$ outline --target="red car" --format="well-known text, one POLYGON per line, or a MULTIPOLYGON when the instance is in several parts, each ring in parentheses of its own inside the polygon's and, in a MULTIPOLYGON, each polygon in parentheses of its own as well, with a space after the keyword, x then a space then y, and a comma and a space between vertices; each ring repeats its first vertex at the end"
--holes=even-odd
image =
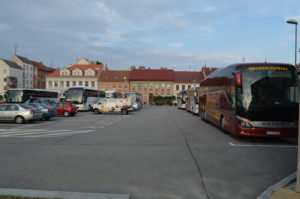
POLYGON ((73 104, 70 102, 58 102, 53 105, 56 109, 57 113, 57 115, 63 115, 67 117, 70 116, 75 116, 77 112, 77 107, 73 104))

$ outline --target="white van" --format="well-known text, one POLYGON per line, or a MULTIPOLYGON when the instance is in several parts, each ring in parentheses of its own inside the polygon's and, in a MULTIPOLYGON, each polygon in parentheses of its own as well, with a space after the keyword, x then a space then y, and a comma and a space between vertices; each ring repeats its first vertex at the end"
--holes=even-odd
POLYGON ((94 114, 104 113, 113 112, 119 112, 123 114, 123 115, 127 115, 130 108, 130 105, 127 103, 131 102, 127 99, 119 98, 100 98, 100 99, 96 104, 92 105, 92 107, 94 114))

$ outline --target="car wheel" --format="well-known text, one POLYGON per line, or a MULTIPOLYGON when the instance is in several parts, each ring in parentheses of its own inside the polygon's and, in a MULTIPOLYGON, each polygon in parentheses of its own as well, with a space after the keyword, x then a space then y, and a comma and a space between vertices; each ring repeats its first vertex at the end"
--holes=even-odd
POLYGON ((129 112, 125 109, 122 109, 121 113, 123 114, 121 115, 127 115, 128 113, 129 112))
POLYGON ((220 127, 223 132, 226 133, 225 126, 225 118, 226 117, 222 116, 220 122, 220 127))
POLYGON ((18 116, 15 118, 15 122, 18 124, 20 124, 24 123, 25 120, 24 119, 22 116, 18 116))
POLYGON ((70 115, 68 111, 66 111, 62 114, 66 117, 68 117, 70 115))
POLYGON ((100 113, 99 109, 94 109, 93 112, 95 114, 99 114, 100 113))

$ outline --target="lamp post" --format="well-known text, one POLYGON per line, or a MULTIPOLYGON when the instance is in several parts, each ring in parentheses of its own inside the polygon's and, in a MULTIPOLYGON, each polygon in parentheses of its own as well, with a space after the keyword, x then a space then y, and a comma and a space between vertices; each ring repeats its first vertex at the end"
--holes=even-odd
MULTIPOLYGON (((300 124, 298 121, 298 160, 297 173, 296 190, 298 192, 300 192, 300 145, 299 147, 300 141, 299 143, 300 139, 300 135, 299 137, 300 134, 299 129, 300 131, 299 124, 300 124)), ((295 20, 294 20, 291 19, 287 21, 287 23, 292 24, 296 25, 295 26, 295 67, 297 67, 297 28, 298 22, 295 20)), ((298 116, 299 114, 299 120, 300 118, 300 105, 299 107, 299 111, 298 116)))
POLYGON ((286 22, 289 24, 294 24, 295 26, 295 67, 297 67, 297 29, 298 21, 291 19, 286 22))

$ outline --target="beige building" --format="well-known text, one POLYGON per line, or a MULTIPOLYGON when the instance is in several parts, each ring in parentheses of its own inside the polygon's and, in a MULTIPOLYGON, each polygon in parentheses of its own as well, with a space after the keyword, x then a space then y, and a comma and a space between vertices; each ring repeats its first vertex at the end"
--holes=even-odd
POLYGON ((6 91, 11 88, 16 88, 20 87, 21 88, 23 84, 23 71, 21 67, 17 64, 14 62, 8 60, 2 59, 0 59, 0 96, 2 96, 3 97, 6 91))
POLYGON ((173 94, 172 90, 173 86, 174 72, 173 70, 161 69, 133 69, 130 74, 129 76, 130 86, 130 91, 133 92, 138 92, 142 94, 144 103, 149 104, 151 104, 153 100, 153 96, 172 96, 173 94))
POLYGON ((46 75, 46 87, 47 89, 56 91, 63 92, 69 88, 70 87, 77 86, 81 86, 93 88, 98 89, 98 82, 102 71, 103 65, 101 64, 99 65, 92 64, 88 65, 75 65, 69 66, 65 68, 56 70, 52 73, 46 75))
POLYGON ((183 90, 188 90, 189 88, 198 87, 200 86, 200 82, 203 78, 203 76, 201 72, 200 71, 196 72, 182 71, 175 71, 174 74, 173 94, 174 95, 176 96, 178 92, 182 91, 183 90))

